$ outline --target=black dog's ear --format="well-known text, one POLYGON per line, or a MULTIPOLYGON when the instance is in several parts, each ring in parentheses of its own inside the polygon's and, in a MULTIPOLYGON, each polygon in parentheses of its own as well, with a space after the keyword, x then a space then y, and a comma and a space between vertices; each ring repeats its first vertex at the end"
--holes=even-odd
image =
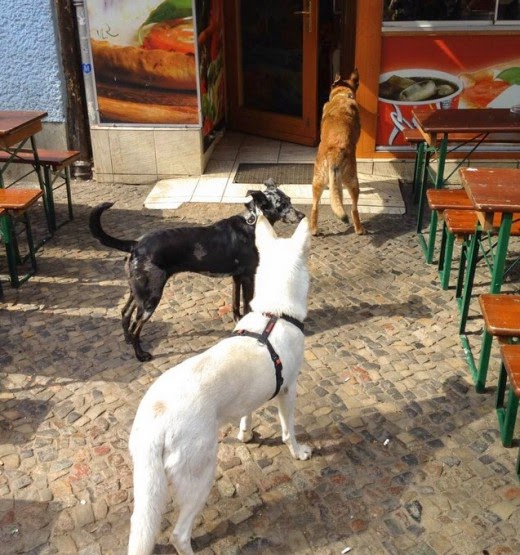
POLYGON ((265 194, 261 191, 257 190, 247 190, 247 196, 252 196, 253 200, 246 204, 248 209, 253 210, 255 206, 261 208, 269 203, 268 199, 265 194))

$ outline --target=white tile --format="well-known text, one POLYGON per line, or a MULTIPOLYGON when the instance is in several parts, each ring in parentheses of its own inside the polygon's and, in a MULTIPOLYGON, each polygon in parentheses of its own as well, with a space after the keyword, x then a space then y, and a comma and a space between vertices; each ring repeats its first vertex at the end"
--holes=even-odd
POLYGON ((199 181, 192 195, 191 202, 220 202, 227 184, 227 178, 204 178, 204 175, 199 181))

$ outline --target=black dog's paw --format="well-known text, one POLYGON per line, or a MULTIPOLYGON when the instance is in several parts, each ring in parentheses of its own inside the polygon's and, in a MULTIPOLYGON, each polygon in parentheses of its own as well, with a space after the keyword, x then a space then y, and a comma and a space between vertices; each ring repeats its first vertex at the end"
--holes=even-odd
POLYGON ((137 359, 141 362, 145 362, 149 361, 153 359, 153 357, 150 352, 141 351, 140 353, 136 353, 136 355, 137 359))

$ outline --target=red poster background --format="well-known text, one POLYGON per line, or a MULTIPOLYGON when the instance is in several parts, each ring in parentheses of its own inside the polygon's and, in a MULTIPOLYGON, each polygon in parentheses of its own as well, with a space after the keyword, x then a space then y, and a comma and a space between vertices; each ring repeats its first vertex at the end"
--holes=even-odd
MULTIPOLYGON (((457 84, 459 88, 455 94, 445 102, 425 101, 420 102, 433 108, 460 107, 458 108, 509 107, 520 102, 520 84, 510 84, 496 77, 501 71, 511 68, 520 68, 520 37, 511 35, 462 35, 456 36, 439 35, 435 36, 385 36, 382 43, 381 82, 391 75, 403 73, 409 77, 413 75, 428 77, 428 70, 434 71, 434 76, 443 77, 457 84)), ((383 101, 379 97, 378 108, 377 146, 401 146, 406 144, 401 131, 405 127, 416 126, 411 113, 415 104, 396 101, 383 101)))

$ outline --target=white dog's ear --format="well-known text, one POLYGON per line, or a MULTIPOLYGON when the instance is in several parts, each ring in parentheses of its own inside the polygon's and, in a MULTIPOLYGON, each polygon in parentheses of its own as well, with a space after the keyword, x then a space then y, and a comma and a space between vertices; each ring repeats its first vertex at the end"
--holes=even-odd
POLYGON ((292 236, 292 240, 296 242, 301 247, 302 251, 306 253, 310 250, 311 242, 311 236, 308 217, 304 217, 300 222, 292 236))
POLYGON ((255 233, 255 241, 258 248, 267 241, 277 238, 276 233, 266 217, 261 214, 259 214, 257 219, 255 233))

